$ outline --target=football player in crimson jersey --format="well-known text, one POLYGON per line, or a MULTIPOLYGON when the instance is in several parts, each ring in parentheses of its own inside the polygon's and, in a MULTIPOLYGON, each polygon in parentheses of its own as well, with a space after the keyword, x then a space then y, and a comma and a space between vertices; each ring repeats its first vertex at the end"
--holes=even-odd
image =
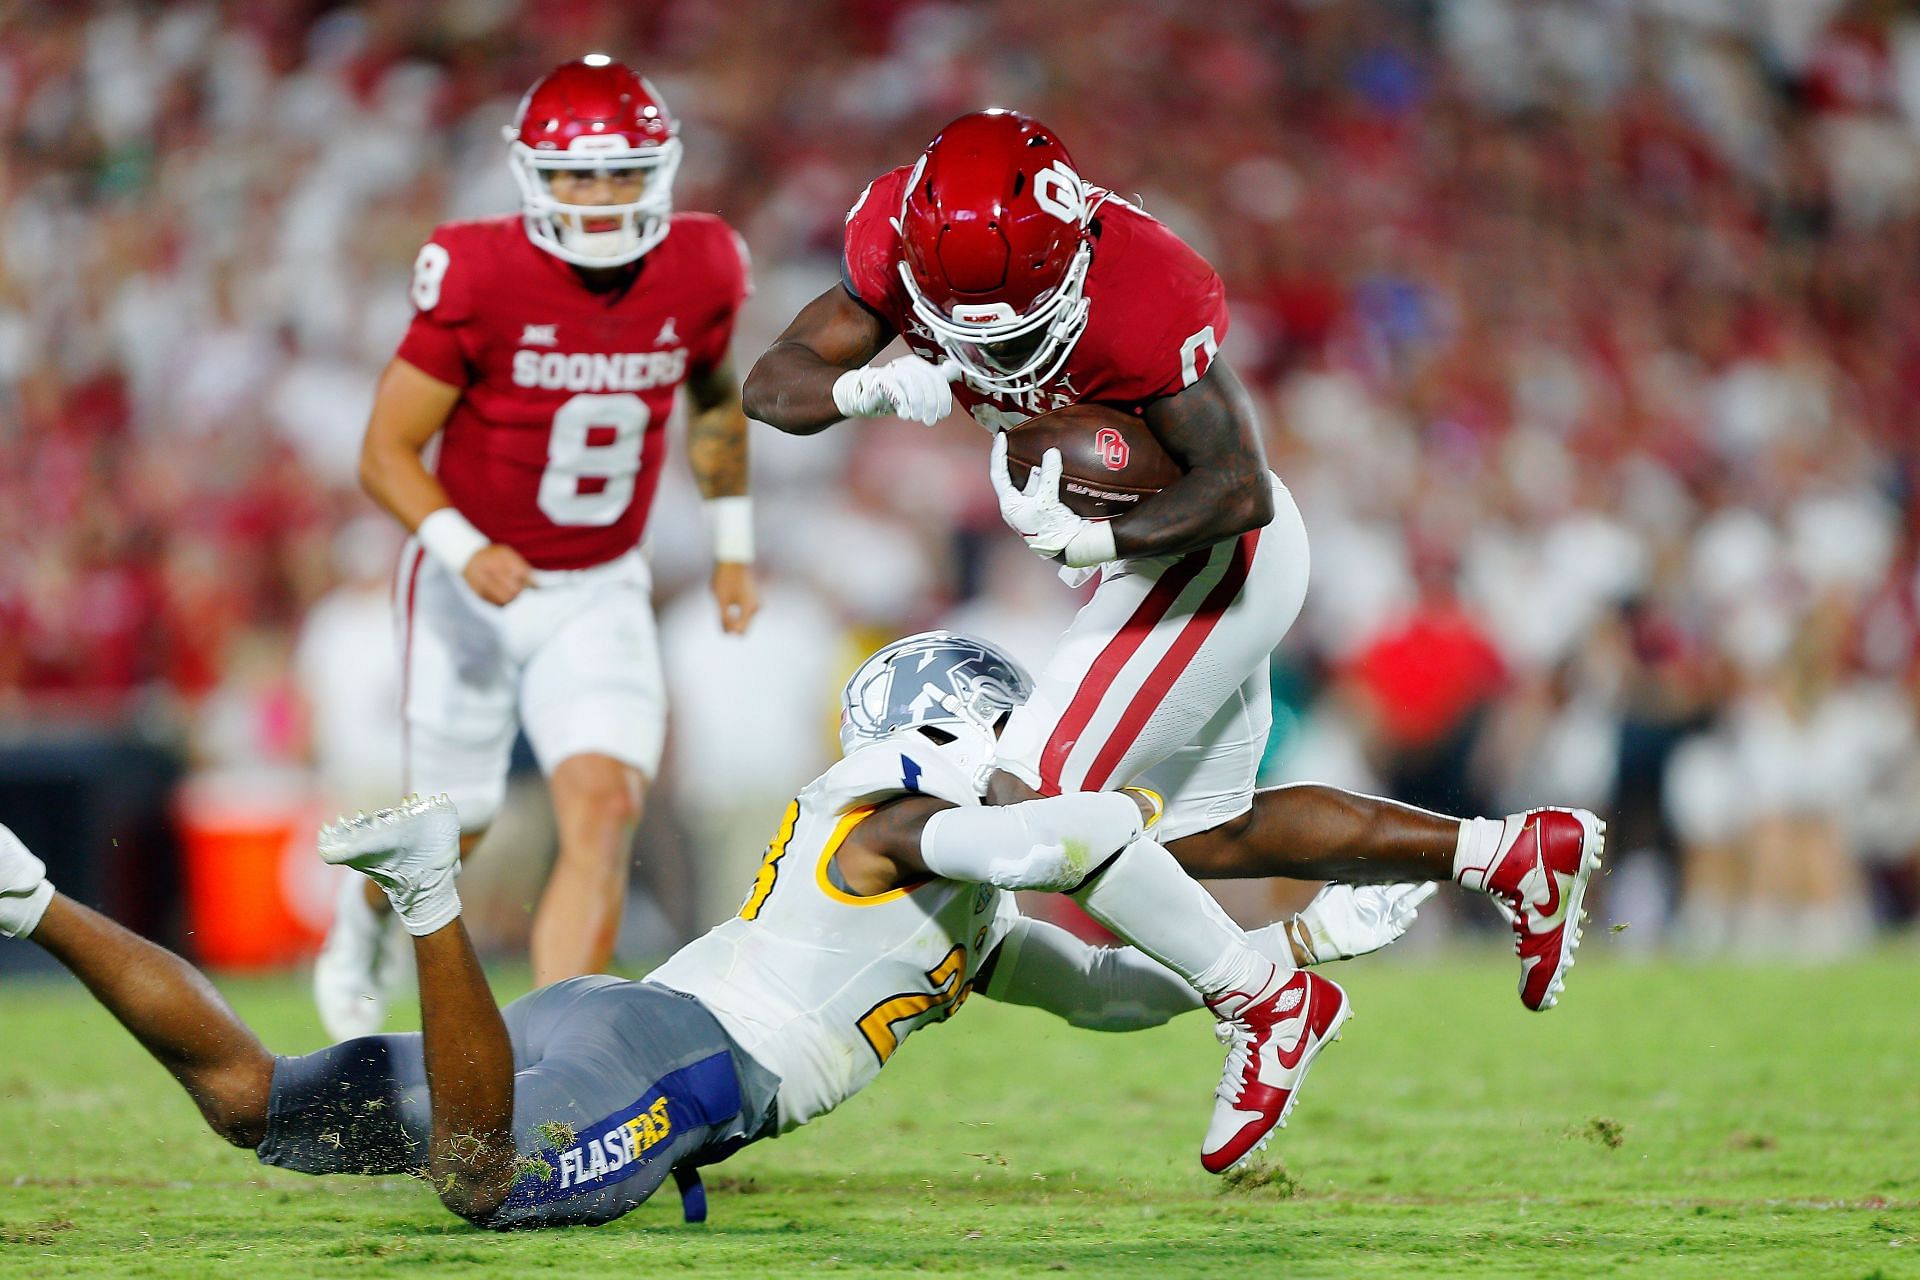
POLYGON ((1229 321, 1222 282, 1204 259, 1140 208, 1082 179, 1061 141, 1038 120, 994 109, 960 117, 913 163, 880 176, 856 199, 846 221, 841 281, 807 305, 748 375, 744 401, 751 416, 796 435, 817 432, 848 416, 898 416, 933 424, 955 400, 994 435, 993 476, 1006 520, 1036 552, 1100 582, 1000 739, 991 795, 1001 800, 1142 782, 1168 797, 1158 838, 1196 875, 1385 881, 1449 879, 1490 894, 1512 921, 1522 965, 1520 997, 1533 1010, 1555 1003, 1578 941, 1582 896, 1604 848, 1604 825, 1586 811, 1554 810, 1463 821, 1323 786, 1300 785, 1255 792, 1254 777, 1270 724, 1268 658, 1302 607, 1309 551, 1298 508, 1267 465, 1252 400, 1218 351, 1229 321), (1058 500, 1058 467, 1035 467, 1024 490, 1009 481, 1002 432, 1037 414, 1085 400, 1108 403, 1140 416, 1184 472, 1181 479, 1112 521, 1080 518, 1058 500), (869 364, 898 336, 909 353, 877 367, 869 364))
MULTIPOLYGON (((642 541, 667 445, 666 424, 682 385, 692 401, 687 450, 712 526, 716 564, 711 584, 726 632, 743 632, 756 609, 744 418, 728 353, 735 315, 750 291, 744 246, 715 216, 671 211, 672 182, 682 153, 676 123, 658 94, 628 67, 597 54, 557 68, 529 91, 507 135, 522 213, 440 226, 419 252, 412 276, 413 323, 380 381, 360 460, 365 489, 413 533, 398 573, 408 785, 453 797, 469 850, 500 806, 515 731, 524 729, 549 779, 559 834, 559 856, 533 921, 532 964, 539 984, 602 969, 610 958, 627 877, 632 834, 661 751, 665 705, 642 541)), ((329 1030, 344 1037, 378 1029, 384 902, 371 886, 349 885, 315 974, 316 997, 329 1030)))

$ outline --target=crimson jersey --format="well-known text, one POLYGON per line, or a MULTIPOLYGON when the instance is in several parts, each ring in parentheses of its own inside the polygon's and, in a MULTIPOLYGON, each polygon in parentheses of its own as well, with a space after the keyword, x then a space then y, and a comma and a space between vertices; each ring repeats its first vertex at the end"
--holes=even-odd
POLYGON ((513 547, 538 569, 575 569, 610 561, 634 547, 643 535, 666 447, 666 426, 676 391, 690 371, 708 370, 726 358, 737 311, 750 291, 744 245, 722 219, 703 213, 676 213, 666 238, 640 260, 632 287, 598 294, 586 288, 572 268, 530 243, 519 214, 442 225, 419 251, 411 284, 416 316, 397 353, 401 359, 463 391, 443 430, 435 469, 454 506, 490 539, 513 547))
MULTIPOLYGON (((1085 287, 1090 304, 1088 323, 1059 373, 1046 385, 1022 397, 984 391, 967 380, 955 383, 954 395, 977 421, 993 430, 1006 429, 1040 413, 1080 402, 1103 402, 1139 415, 1148 402, 1174 394, 1203 376, 1226 333, 1228 320, 1223 283, 1208 263, 1167 228, 1133 204, 1091 186, 1093 250, 1085 287)), ((913 352, 936 363, 943 357, 931 332, 914 317, 900 274, 902 252, 897 220, 910 167, 902 166, 874 180, 849 212, 845 230, 842 284, 901 335, 913 352)))

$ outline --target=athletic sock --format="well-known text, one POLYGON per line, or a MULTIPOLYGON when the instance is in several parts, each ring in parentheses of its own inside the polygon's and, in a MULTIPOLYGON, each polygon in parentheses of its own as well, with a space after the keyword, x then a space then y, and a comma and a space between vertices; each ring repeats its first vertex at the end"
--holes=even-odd
POLYGON ((1525 820, 1525 815, 1515 815, 1504 819, 1474 818, 1460 821, 1453 863, 1453 879, 1464 887, 1486 891, 1488 879, 1501 854, 1525 820))
POLYGON ((434 932, 450 923, 461 914, 462 907, 452 872, 448 871, 427 881, 419 883, 381 883, 404 929, 412 936, 420 937, 434 932))
POLYGON ((1145 836, 1127 847, 1091 884, 1071 895, 1088 913, 1123 939, 1178 974, 1206 999, 1264 986, 1275 968, 1274 962, 1263 956, 1206 890, 1188 876, 1165 847, 1145 836))

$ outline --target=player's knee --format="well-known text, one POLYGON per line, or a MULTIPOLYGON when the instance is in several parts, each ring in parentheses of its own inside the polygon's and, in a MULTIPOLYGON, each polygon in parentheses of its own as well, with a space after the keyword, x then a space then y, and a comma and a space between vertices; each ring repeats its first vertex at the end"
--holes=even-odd
POLYGON ((237 1111, 203 1108, 203 1114, 212 1130, 224 1141, 237 1148, 251 1150, 258 1148, 266 1138, 267 1120, 265 1112, 237 1111))
POLYGON ((242 1149, 256 1149, 266 1138, 272 1070, 270 1061, 262 1066, 251 1064, 248 1068, 194 1081, 191 1087, 194 1099, 211 1130, 229 1144, 242 1149))
POLYGON ((642 782, 637 770, 606 757, 575 757, 563 762, 555 771, 552 780, 554 804, 564 825, 585 824, 598 829, 616 830, 630 828, 638 823, 642 810, 642 782))
POLYGON ((510 1225, 498 1218, 498 1212, 505 1199, 504 1193, 483 1190, 474 1183, 451 1177, 439 1189, 438 1198, 448 1210, 475 1226, 485 1229, 506 1230, 510 1225))
POLYGON ((503 1136, 494 1141, 454 1138, 463 1150, 457 1155, 443 1153, 430 1163, 428 1172, 440 1201, 451 1212, 477 1226, 498 1228, 502 1225, 497 1216, 511 1189, 513 1149, 509 1141, 503 1136))
POLYGON ((618 783, 601 783, 582 790, 574 796, 575 808, 597 827, 604 829, 627 829, 637 824, 641 816, 641 802, 638 788, 618 783))

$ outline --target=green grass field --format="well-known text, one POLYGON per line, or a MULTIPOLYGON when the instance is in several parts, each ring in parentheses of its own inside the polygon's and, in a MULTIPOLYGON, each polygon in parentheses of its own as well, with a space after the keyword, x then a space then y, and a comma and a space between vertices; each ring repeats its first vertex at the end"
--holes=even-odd
MULTIPOLYGON (((206 1133, 183 1095, 73 983, 0 981, 0 1274, 128 1276, 633 1275, 662 1270, 719 1275, 927 1271, 959 1275, 1451 1275, 1920 1276, 1920 956, 1908 949, 1835 970, 1731 970, 1582 963, 1562 1009, 1531 1016, 1512 997, 1512 959, 1493 956, 1339 965, 1359 1016, 1321 1060, 1271 1166, 1236 1184, 1205 1176, 1195 1155, 1220 1057, 1202 1017, 1146 1034, 1098 1036, 975 999, 951 1023, 920 1033, 869 1092, 808 1130, 750 1149, 710 1174, 712 1221, 683 1226, 672 1191, 613 1226, 498 1237, 464 1227, 412 1179, 315 1179, 263 1169, 206 1133)), ((298 980, 226 983, 233 1001, 277 1049, 307 1050, 321 1039, 298 980)))

